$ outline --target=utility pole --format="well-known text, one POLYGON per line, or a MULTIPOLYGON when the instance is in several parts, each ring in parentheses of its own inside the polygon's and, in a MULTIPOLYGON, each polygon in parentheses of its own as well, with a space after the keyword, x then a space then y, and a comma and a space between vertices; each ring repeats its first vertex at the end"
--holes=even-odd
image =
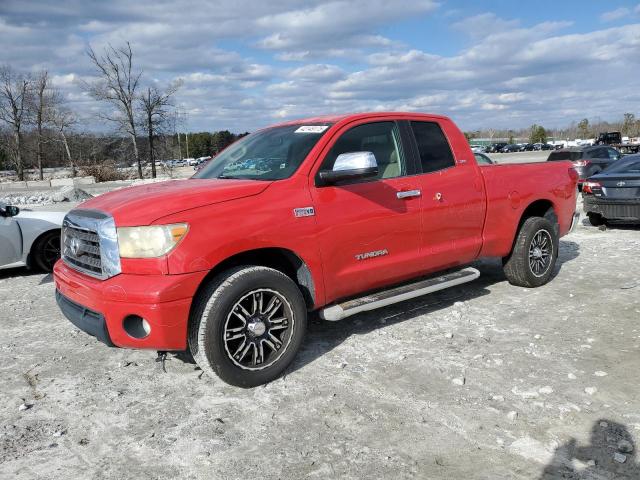
POLYGON ((190 158, 189 153, 189 146, 188 137, 188 133, 189 132, 185 133, 186 141, 186 152, 187 158, 190 158))
POLYGON ((178 139, 179 155, 179 159, 181 160, 183 159, 182 155, 181 146, 180 138, 180 134, 178 131, 177 135, 178 139))

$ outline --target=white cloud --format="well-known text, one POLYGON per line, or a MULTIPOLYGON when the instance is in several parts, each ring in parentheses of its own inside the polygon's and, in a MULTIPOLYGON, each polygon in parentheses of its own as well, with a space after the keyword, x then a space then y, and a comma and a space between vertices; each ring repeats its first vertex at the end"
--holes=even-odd
MULTIPOLYGON (((600 17, 602 21, 608 22, 618 20, 627 16, 631 15, 631 9, 624 7, 622 7, 617 9, 603 13, 600 17)), ((638 6, 635 10, 637 11, 638 6)))
POLYGON ((127 39, 133 44, 136 65, 143 69, 145 81, 163 84, 179 77, 185 81, 175 100, 178 106, 189 115, 187 127, 196 130, 226 128, 238 131, 251 130, 276 120, 320 114, 370 110, 417 110, 450 114, 465 128, 526 126, 532 123, 556 125, 587 116, 617 116, 640 100, 640 23, 579 33, 566 33, 571 21, 552 21, 525 26, 526 19, 504 19, 490 12, 460 19, 460 13, 439 12, 437 3, 431 0, 409 1, 401 10, 395 2, 379 0, 324 0, 259 2, 248 0, 194 0, 187 9, 182 1, 163 2, 116 0, 105 2, 0 0, 4 2, 0 16, 0 61, 26 71, 48 68, 55 83, 73 108, 86 118, 85 124, 102 128, 93 119, 102 106, 89 98, 80 88, 81 80, 90 80, 95 73, 84 52, 90 43, 97 51, 109 43, 120 45, 127 39), (429 44, 421 39, 403 40, 401 22, 407 19, 418 20, 434 14, 437 21, 451 22, 452 35, 465 35, 468 46, 444 55, 437 44, 429 44))

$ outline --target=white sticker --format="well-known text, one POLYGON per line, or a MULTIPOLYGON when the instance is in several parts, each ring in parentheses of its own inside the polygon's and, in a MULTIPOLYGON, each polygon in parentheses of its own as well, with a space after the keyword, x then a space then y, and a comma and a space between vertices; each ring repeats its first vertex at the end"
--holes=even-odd
POLYGON ((328 127, 327 125, 309 125, 307 126, 301 126, 297 129, 296 129, 294 133, 320 133, 325 131, 328 127))

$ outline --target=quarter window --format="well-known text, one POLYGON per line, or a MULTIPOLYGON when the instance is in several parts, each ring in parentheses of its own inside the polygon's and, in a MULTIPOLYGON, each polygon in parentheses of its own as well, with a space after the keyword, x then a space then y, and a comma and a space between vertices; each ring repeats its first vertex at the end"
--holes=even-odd
POLYGON ((416 141, 418 147, 423 173, 429 173, 455 166, 454 158, 447 140, 439 125, 433 122, 418 122, 412 121, 411 125, 416 141))

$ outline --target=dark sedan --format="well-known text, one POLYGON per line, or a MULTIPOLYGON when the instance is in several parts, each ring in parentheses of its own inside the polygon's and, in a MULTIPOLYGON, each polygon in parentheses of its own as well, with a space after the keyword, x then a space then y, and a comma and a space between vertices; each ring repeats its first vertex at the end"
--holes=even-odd
POLYGON ((574 147, 557 150, 550 153, 547 161, 571 161, 579 177, 578 183, 578 187, 581 188, 582 184, 587 178, 600 172, 613 163, 621 158, 621 153, 613 148, 606 146, 586 146, 582 147, 574 147))
POLYGON ((552 150, 555 148, 551 145, 546 143, 535 143, 534 146, 534 150, 539 151, 548 150, 552 150))
POLYGON ((500 143, 495 143, 490 145, 487 149, 486 153, 497 153, 501 152, 502 148, 506 146, 508 144, 504 142, 498 142, 500 143))
POLYGON ((640 221, 640 154, 627 156, 610 166, 602 172, 589 178, 583 185, 582 191, 585 211, 592 225, 596 226, 604 224, 609 221, 634 222, 640 221))
POLYGON ((517 152, 521 151, 521 145, 515 144, 509 144, 502 148, 501 152, 504 153, 508 153, 517 152))

